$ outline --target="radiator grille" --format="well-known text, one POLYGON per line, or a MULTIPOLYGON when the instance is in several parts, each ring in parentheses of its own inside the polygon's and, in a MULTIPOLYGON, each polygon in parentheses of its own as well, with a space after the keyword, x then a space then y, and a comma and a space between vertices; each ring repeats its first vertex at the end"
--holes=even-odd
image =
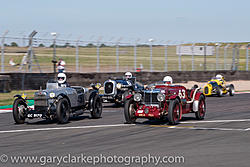
POLYGON ((157 97, 158 93, 144 93, 144 100, 145 104, 153 104, 158 103, 157 97))
POLYGON ((113 88, 114 84, 111 82, 107 82, 106 84, 105 82, 105 87, 104 88, 105 94, 109 94, 113 93, 113 88))
POLYGON ((208 90, 209 91, 207 86, 206 88, 205 86, 205 94, 208 94, 208 90))
POLYGON ((37 106, 48 106, 48 101, 46 97, 47 96, 36 96, 34 99, 34 105, 37 106))

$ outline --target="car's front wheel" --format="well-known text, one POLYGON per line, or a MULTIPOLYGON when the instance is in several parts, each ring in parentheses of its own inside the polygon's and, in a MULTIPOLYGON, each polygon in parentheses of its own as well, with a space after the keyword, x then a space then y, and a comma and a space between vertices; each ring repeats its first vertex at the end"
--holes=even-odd
POLYGON ((178 99, 173 99, 175 100, 171 100, 169 105, 168 112, 168 116, 169 124, 174 125, 178 123, 180 119, 181 113, 181 105, 178 99))
POLYGON ((63 124, 67 123, 69 119, 70 115, 70 106, 68 100, 65 98, 63 98, 59 100, 57 106, 56 110, 58 123, 63 124))
POLYGON ((27 108, 27 107, 24 101, 22 100, 24 99, 17 99, 14 101, 13 108, 13 117, 16 123, 19 124, 23 124, 25 121, 25 112, 27 108))
POLYGON ((199 111, 195 112, 195 115, 197 120, 201 120, 204 119, 206 111, 206 107, 205 98, 202 94, 199 98, 198 110, 199 111))
POLYGON ((131 124, 135 123, 136 122, 136 118, 135 113, 136 112, 133 101, 132 99, 128 99, 130 100, 125 100, 124 110, 124 114, 126 122, 126 123, 131 124))
POLYGON ((235 89, 233 84, 230 84, 229 87, 229 94, 230 96, 234 96, 235 92, 235 89))
POLYGON ((217 87, 217 96, 220 97, 223 95, 223 91, 221 87, 217 87))
POLYGON ((96 95, 93 100, 93 104, 91 112, 91 117, 94 118, 100 118, 102 113, 102 100, 100 96, 98 95, 96 95))

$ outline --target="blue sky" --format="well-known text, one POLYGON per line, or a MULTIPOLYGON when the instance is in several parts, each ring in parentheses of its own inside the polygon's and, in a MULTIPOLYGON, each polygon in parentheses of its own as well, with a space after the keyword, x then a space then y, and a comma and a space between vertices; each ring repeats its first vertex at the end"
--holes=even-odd
POLYGON ((173 41, 195 42, 214 41, 250 41, 250 1, 248 0, 161 0, 70 0, 21 0, 0 0, 1 7, 0 14, 1 21, 0 28, 1 35, 7 28, 11 35, 29 34, 34 29, 38 31, 41 37, 45 37, 47 32, 59 32, 61 38, 76 38, 81 35, 83 40, 94 40, 103 35, 104 42, 114 37, 113 41, 123 36, 123 41, 133 41, 140 37, 142 43, 150 38, 154 38, 158 42, 170 40, 173 41))

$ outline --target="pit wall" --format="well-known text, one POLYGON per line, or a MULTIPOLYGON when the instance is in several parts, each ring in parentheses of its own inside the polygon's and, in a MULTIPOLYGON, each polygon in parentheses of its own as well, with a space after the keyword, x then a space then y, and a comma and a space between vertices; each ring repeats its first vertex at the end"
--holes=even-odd
MULTIPOLYGON (((141 72, 133 73, 133 75, 137 77, 137 81, 138 81, 146 85, 163 79, 167 75, 171 75, 175 83, 185 83, 188 81, 192 81, 203 82, 207 81, 217 74, 222 74, 227 81, 244 80, 250 80, 250 72, 246 71, 205 71, 207 72, 201 71, 194 71, 180 72, 173 71, 169 72, 141 72)), ((13 90, 37 90, 41 88, 44 89, 47 81, 56 77, 55 73, 5 73, 0 75, 0 84, 9 85, 8 89, 13 90)), ((105 80, 109 79, 111 77, 119 77, 124 75, 123 71, 118 73, 66 73, 68 83, 71 85, 88 87, 91 83, 95 83, 99 82, 99 83, 103 84, 105 80)), ((5 92, 2 89, 1 92, 5 92)))

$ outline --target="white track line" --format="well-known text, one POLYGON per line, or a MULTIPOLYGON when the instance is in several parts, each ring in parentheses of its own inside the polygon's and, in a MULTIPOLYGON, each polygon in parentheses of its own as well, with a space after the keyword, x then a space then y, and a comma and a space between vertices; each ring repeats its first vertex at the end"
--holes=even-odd
POLYGON ((245 129, 241 129, 227 128, 212 128, 198 127, 186 127, 188 128, 181 127, 177 127, 174 129, 184 129, 199 130, 213 130, 228 131, 249 131, 250 129, 250 128, 245 129))
POLYGON ((204 121, 186 121, 185 122, 183 121, 179 123, 183 124, 192 124, 207 123, 219 123, 234 122, 250 122, 250 119, 240 119, 236 120, 218 120, 204 121))
POLYGON ((0 131, 0 134, 7 133, 12 133, 27 132, 43 131, 61 130, 77 129, 83 129, 94 128, 98 128, 113 127, 120 127, 133 126, 136 124, 116 124, 112 125, 102 125, 88 126, 84 126, 68 127, 64 127, 52 128, 48 128, 32 129, 26 129, 14 130, 0 131))
POLYGON ((151 127, 164 127, 170 129, 181 129, 196 130, 213 130, 228 131, 249 131, 250 129, 250 128, 242 129, 241 127, 240 129, 236 128, 214 128, 210 127, 212 128, 206 127, 202 127, 186 126, 187 127, 183 126, 166 126, 162 125, 162 126, 161 125, 157 126, 153 125, 149 127, 151 127))
POLYGON ((0 110, 0 114, 3 113, 9 113, 13 111, 11 110, 0 110))
MULTIPOLYGON (((0 114, 5 113, 11 113, 13 111, 11 110, 0 110, 0 114)), ((121 111, 103 111, 103 113, 119 113, 123 111, 121 111)), ((90 112, 86 112, 84 113, 88 113, 90 112)))
POLYGON ((235 94, 246 94, 250 93, 249 91, 247 92, 235 92, 235 94))

